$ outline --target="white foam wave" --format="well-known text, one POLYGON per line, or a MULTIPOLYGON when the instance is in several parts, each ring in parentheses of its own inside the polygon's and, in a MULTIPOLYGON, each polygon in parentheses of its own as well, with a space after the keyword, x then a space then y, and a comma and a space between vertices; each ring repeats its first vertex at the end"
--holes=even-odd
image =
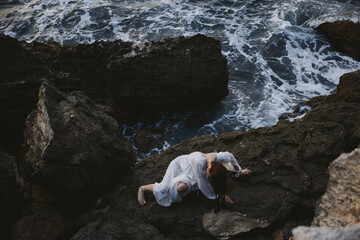
POLYGON ((355 23, 359 23, 360 21, 360 12, 344 12, 346 13, 338 14, 340 13, 334 14, 327 14, 319 17, 315 19, 312 19, 306 22, 305 25, 309 27, 315 28, 322 24, 322 23, 329 22, 342 21, 347 20, 351 21, 355 23))

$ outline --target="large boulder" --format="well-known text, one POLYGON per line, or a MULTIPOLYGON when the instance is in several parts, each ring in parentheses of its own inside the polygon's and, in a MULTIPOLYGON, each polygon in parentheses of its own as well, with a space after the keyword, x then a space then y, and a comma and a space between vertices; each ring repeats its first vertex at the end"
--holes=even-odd
POLYGON ((360 149, 358 148, 347 154, 343 153, 329 165, 329 173, 330 177, 326 191, 323 196, 319 199, 315 209, 315 215, 312 223, 312 227, 298 227, 293 229, 294 239, 299 240, 325 239, 354 240, 360 238, 360 181, 360 149))
POLYGON ((190 107, 199 106, 220 100, 228 94, 228 79, 227 60, 221 53, 221 47, 220 42, 212 38, 201 35, 196 35, 190 38, 181 37, 177 39, 169 39, 164 42, 153 42, 146 46, 139 48, 126 57, 119 57, 108 62, 106 66, 109 74, 106 80, 107 84, 106 89, 107 95, 114 99, 116 104, 123 104, 131 106, 172 109, 182 107, 190 107), (119 81, 123 82, 120 86, 119 81))
POLYGON ((324 34, 325 37, 328 38, 333 47, 339 51, 343 52, 347 54, 360 61, 360 23, 355 23, 348 20, 343 20, 345 21, 327 22, 322 24, 317 27, 317 32, 324 34))
MULTIPOLYGON (((78 90, 83 92, 92 98, 107 104, 113 108, 116 116, 128 115, 134 112, 146 110, 168 109, 173 111, 182 108, 199 107, 224 98, 228 92, 228 79, 227 60, 221 53, 221 47, 220 42, 212 38, 201 35, 185 38, 168 39, 163 42, 154 42, 136 45, 132 43, 119 40, 111 42, 97 42, 87 45, 82 44, 75 46, 62 46, 55 42, 45 43, 18 41, 7 36, 0 35, 0 121, 1 131, 18 138, 23 129, 23 123, 26 117, 35 107, 37 100, 37 93, 43 78, 50 80, 62 91, 78 90)), ((0 140, 0 144, 6 144, 5 140, 0 140)))
MULTIPOLYGON (((344 152, 350 151, 360 144, 360 100, 355 96, 360 96, 360 71, 343 75, 340 80, 338 93, 308 101, 313 108, 302 118, 294 121, 280 120, 276 126, 261 128, 245 132, 224 133, 218 137, 204 136, 184 141, 169 148, 160 155, 153 155, 143 160, 134 168, 133 173, 119 187, 120 191, 112 192, 110 210, 105 221, 97 221, 89 224, 76 234, 77 239, 94 239, 88 233, 102 231, 105 235, 106 227, 102 228, 102 224, 127 224, 127 229, 138 229, 139 235, 145 225, 150 229, 156 228, 158 232, 151 231, 155 237, 181 239, 208 239, 220 237, 232 237, 242 239, 267 239, 276 236, 289 237, 288 226, 297 226, 306 222, 310 223, 313 217, 316 202, 326 189, 328 178, 328 167, 331 161, 344 152), (233 153, 242 167, 250 168, 253 172, 252 176, 235 177, 229 176, 228 193, 235 202, 231 207, 219 208, 215 202, 207 199, 200 193, 193 192, 182 201, 167 208, 162 207, 157 204, 152 194, 146 194, 147 205, 141 207, 137 201, 137 190, 140 185, 161 181, 171 160, 182 154, 187 154, 195 151, 209 152, 218 151, 228 151, 233 153), (135 226, 128 220, 128 216, 132 216, 135 226)), ((140 236, 134 233, 133 238, 140 236)))
POLYGON ((329 165, 329 174, 330 176, 325 194, 321 197, 316 206, 314 219, 312 225, 315 226, 342 227, 359 223, 360 221, 360 149, 358 148, 348 154, 342 154, 329 165))
POLYGON ((48 82, 43 82, 39 92, 39 101, 36 109, 26 119, 25 141, 22 148, 22 156, 17 159, 17 168, 19 176, 28 192, 36 199, 44 201, 58 202, 69 206, 74 205, 85 206, 89 198, 109 189, 126 174, 136 161, 131 146, 122 137, 117 122, 107 114, 89 98, 80 92, 73 92, 65 93, 61 92, 48 82))
POLYGON ((0 151, 0 236, 5 239, 9 238, 11 224, 20 216, 23 206, 25 202, 24 194, 22 190, 17 182, 14 163, 14 159, 1 150, 0 151))
POLYGON ((36 107, 38 89, 39 89, 41 82, 41 78, 45 76, 49 70, 46 66, 46 62, 37 52, 32 50, 34 47, 24 42, 20 42, 12 38, 0 34, 0 130, 6 138, 0 138, 0 144, 9 151, 9 145, 20 144, 22 133, 24 129, 24 124, 26 116, 36 107))
POLYGON ((334 228, 324 226, 322 227, 298 227, 293 230, 294 238, 292 239, 297 240, 356 240, 360 239, 360 224, 356 224, 356 225, 344 227, 334 228))

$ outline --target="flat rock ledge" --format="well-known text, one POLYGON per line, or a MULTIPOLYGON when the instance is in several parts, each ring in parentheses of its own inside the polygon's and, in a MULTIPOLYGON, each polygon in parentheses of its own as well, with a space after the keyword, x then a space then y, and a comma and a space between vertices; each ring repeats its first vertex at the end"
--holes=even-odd
POLYGON ((257 228, 263 228, 268 227, 270 223, 264 220, 251 218, 246 216, 246 215, 239 212, 235 212, 227 210, 223 210, 216 213, 213 209, 209 212, 204 214, 202 221, 203 226, 205 230, 209 232, 215 237, 227 237, 236 235, 241 233, 245 233, 257 228))

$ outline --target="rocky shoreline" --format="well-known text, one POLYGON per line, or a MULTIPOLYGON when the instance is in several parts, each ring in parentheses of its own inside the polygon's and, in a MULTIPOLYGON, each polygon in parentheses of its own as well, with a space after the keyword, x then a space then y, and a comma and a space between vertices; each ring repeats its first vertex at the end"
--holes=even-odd
MULTIPOLYGON (((158 108, 158 101, 170 104, 179 100, 161 92, 171 84, 182 84, 176 96, 184 96, 192 71, 184 72, 182 62, 192 65, 201 70, 191 87, 206 93, 196 99, 186 99, 179 108, 186 107, 191 103, 201 104, 211 91, 210 86, 217 90, 222 89, 212 100, 217 101, 227 94, 227 78, 226 61, 222 55, 219 42, 201 35, 187 39, 183 38, 137 46, 119 41, 112 43, 97 43, 88 46, 66 47, 54 43, 44 44, 19 42, 2 35, 0 48, 1 64, 4 68, 0 71, 2 102, 1 124, 9 123, 4 132, 22 128, 19 122, 26 123, 21 153, 14 158, 0 151, 1 160, 0 167, 0 234, 6 239, 175 239, 287 239, 294 234, 295 239, 307 239, 317 229, 294 228, 301 225, 341 227, 359 223, 358 170, 359 150, 345 156, 340 154, 350 152, 360 146, 360 70, 342 75, 336 93, 328 96, 319 96, 299 105, 293 113, 283 114, 276 125, 243 132, 224 133, 218 137, 204 136, 187 140, 171 147, 161 154, 148 157, 136 165, 132 150, 119 131, 118 121, 127 114, 127 106, 149 107, 145 102, 150 102, 153 109, 158 108), (147 195, 148 205, 140 206, 137 201, 137 190, 140 185, 161 181, 170 161, 176 157, 195 151, 228 151, 234 154, 241 166, 252 169, 253 175, 236 178, 229 174, 228 194, 236 201, 232 206, 220 206, 196 192, 190 193, 183 201, 168 208, 159 206, 151 194, 147 195), (158 81, 153 87, 161 90, 156 93, 148 87, 148 83, 140 83, 142 74, 158 81), (287 120, 305 113, 300 111, 304 105, 310 110, 301 118, 291 122, 287 120), (158 67, 166 63, 171 70, 168 75, 158 67), (132 80, 137 83, 132 90, 127 88, 132 80), (176 74, 175 83, 169 83, 172 73, 176 74), (114 94, 123 89, 129 89, 120 96, 114 94), (143 92, 135 90, 136 86, 141 86, 143 92), (160 74, 165 74, 164 79, 157 79, 160 74), (15 50, 9 55, 9 49, 15 50)), ((344 231, 358 233, 358 226, 353 226, 344 231)), ((327 234, 331 229, 319 230, 327 234)))
POLYGON ((189 38, 180 37, 176 39, 168 39, 163 42, 154 42, 136 45, 130 42, 124 42, 120 40, 112 42, 97 42, 91 45, 63 46, 55 42, 47 43, 27 43, 0 34, 0 130, 10 137, 5 140, 1 139, 0 146, 6 147, 9 145, 20 144, 26 116, 36 107, 38 90, 43 80, 50 80, 60 91, 81 91, 106 108, 108 112, 118 120, 122 121, 144 111, 169 110, 174 111, 184 109, 204 107, 220 100, 228 94, 228 79, 227 60, 221 53, 221 46, 219 41, 199 34, 189 38))

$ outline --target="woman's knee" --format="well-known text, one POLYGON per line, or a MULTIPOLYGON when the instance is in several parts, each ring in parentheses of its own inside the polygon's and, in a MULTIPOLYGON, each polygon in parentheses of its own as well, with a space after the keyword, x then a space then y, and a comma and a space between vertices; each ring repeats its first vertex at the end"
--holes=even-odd
POLYGON ((180 182, 177 187, 177 191, 180 192, 185 192, 187 189, 187 184, 182 182, 180 182))

